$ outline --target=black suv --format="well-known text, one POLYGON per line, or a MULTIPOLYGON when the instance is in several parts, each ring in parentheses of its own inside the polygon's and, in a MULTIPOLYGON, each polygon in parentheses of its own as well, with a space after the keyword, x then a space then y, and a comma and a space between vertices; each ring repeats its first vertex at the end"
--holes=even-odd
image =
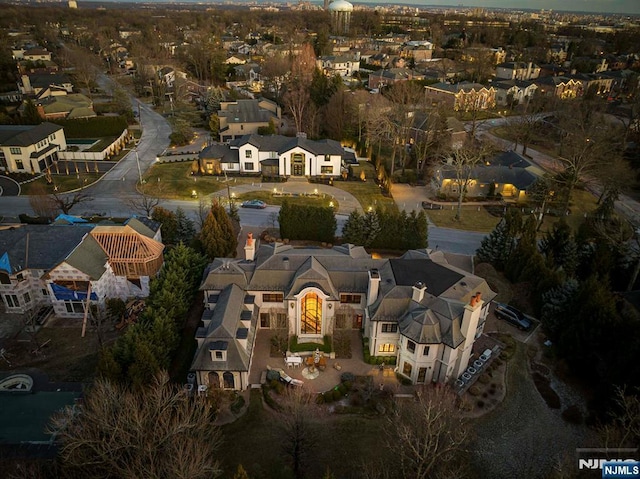
POLYGON ((512 306, 500 303, 495 303, 495 314, 498 319, 504 320, 512 324, 517 327, 521 330, 526 331, 530 330, 532 325, 531 320, 528 318, 521 312, 512 306))

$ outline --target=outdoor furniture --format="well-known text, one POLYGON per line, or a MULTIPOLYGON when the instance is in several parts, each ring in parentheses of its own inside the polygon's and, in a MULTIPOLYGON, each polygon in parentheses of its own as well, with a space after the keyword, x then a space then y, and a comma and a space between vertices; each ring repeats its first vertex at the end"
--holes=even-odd
POLYGON ((338 371, 339 371, 343 368, 342 367, 338 362, 335 362, 333 366, 333 368, 337 370, 338 371))
POLYGON ((287 366, 287 367, 291 368, 292 367, 299 367, 303 362, 303 358, 298 356, 290 356, 285 358, 285 362, 287 366))

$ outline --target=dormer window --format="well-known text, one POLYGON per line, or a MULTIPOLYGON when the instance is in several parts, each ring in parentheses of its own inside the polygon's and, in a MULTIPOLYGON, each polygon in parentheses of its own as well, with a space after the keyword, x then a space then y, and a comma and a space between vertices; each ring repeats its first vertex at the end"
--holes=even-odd
POLYGON ((227 361, 227 355, 228 341, 214 341, 209 344, 209 349, 211 356, 211 361, 227 361))

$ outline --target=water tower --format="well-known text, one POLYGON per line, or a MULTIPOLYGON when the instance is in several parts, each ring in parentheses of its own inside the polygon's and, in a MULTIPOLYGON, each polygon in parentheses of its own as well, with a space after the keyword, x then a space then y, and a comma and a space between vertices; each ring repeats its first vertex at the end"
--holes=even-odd
POLYGON ((333 33, 339 35, 348 34, 351 14, 353 10, 353 5, 345 0, 336 0, 329 4, 328 9, 330 13, 333 33))

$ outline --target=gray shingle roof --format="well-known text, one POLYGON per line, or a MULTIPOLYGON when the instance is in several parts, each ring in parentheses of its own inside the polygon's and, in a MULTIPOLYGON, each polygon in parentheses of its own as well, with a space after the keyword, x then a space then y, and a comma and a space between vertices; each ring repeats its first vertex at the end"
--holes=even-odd
POLYGON ((37 125, 0 125, 0 145, 5 146, 16 146, 20 147, 33 145, 45 139, 51 134, 63 129, 62 126, 47 122, 37 125))
POLYGON ((239 147, 248 143, 256 147, 261 151, 275 151, 281 154, 294 148, 299 147, 316 155, 324 154, 339 155, 344 155, 344 151, 339 142, 329 139, 317 140, 311 140, 299 137, 288 137, 280 135, 270 135, 266 136, 253 134, 243 136, 231 142, 231 146, 239 147))
POLYGON ((48 270, 55 266, 67 256, 81 242, 83 237, 90 231, 93 225, 68 225, 64 226, 44 225, 22 225, 14 228, 0 230, 0 256, 7 252, 12 269, 11 274, 28 268, 48 270))
POLYGON ((271 118, 276 118, 276 115, 265 109, 259 107, 259 100, 247 99, 242 100, 237 100, 237 103, 227 105, 227 109, 218 111, 218 116, 226 118, 229 124, 238 123, 268 123, 271 118))
MULTIPOLYGON (((197 338, 204 338, 202 345, 198 348, 190 369, 204 371, 248 371, 253 344, 249 344, 246 350, 239 341, 248 336, 248 330, 241 320, 243 311, 251 311, 245 308, 245 291, 241 288, 234 284, 230 284, 221 291, 216 305, 213 310, 206 310, 203 316, 203 320, 210 320, 206 330, 198 330, 197 338), (226 351, 226 360, 212 360, 210 351, 219 350, 226 351)), ((251 313, 251 329, 255 329, 257 322, 257 313, 251 313)))

